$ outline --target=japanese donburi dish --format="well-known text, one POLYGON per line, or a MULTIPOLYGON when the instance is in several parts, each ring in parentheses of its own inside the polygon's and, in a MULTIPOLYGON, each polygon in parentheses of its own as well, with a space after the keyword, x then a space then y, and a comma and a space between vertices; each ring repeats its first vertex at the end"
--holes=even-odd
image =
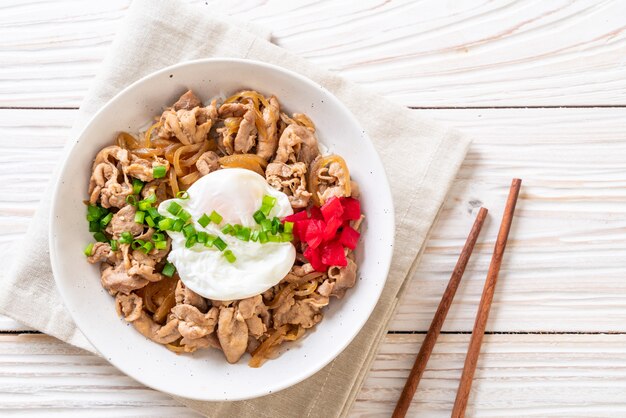
POLYGON ((84 248, 88 262, 99 266, 102 286, 115 299, 116 312, 145 337, 179 354, 208 349, 219 349, 229 363, 238 362, 246 353, 249 366, 257 367, 279 354, 279 347, 286 342, 297 340, 322 321, 326 305, 343 297, 356 282, 357 268, 354 255, 363 221, 357 184, 351 179, 349 168, 342 156, 323 151, 318 142, 315 123, 303 113, 286 113, 277 98, 246 89, 222 100, 214 99, 204 103, 190 90, 163 111, 145 131, 111 133, 112 142, 94 156, 86 201, 88 228, 94 239, 84 248))

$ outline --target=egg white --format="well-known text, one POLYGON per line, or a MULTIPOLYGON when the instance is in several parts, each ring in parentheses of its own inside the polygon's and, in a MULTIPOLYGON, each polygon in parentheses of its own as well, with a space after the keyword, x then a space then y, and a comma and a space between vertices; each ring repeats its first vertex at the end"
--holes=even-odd
POLYGON ((203 231, 221 237, 236 257, 236 261, 232 263, 228 262, 221 251, 214 247, 208 248, 201 244, 197 244, 190 248, 185 247, 186 240, 182 232, 166 231, 172 240, 172 246, 167 261, 174 264, 183 283, 193 291, 207 298, 217 300, 235 300, 257 295, 277 284, 289 272, 295 261, 296 249, 290 242, 270 242, 263 244, 251 241, 246 242, 230 235, 222 234, 221 229, 226 223, 243 225, 255 229, 259 228, 252 215, 261 207, 263 196, 268 195, 275 197, 277 202, 268 216, 281 218, 293 214, 287 195, 271 187, 262 176, 249 170, 232 168, 218 170, 199 179, 188 190, 188 199, 172 199, 162 202, 157 209, 162 216, 173 217, 167 210, 171 202, 176 202, 191 215, 196 231, 203 231), (205 228, 196 222, 204 214, 210 215, 213 209, 223 217, 223 221, 218 225, 210 222, 205 228))

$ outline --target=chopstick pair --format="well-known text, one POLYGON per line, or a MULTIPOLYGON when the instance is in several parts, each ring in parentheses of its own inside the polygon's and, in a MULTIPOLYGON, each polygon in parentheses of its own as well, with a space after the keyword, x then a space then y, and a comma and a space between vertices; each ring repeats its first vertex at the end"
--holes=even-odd
MULTIPOLYGON (((452 413, 451 418, 463 418, 464 416, 485 330, 497 280, 521 185, 521 179, 513 179, 507 200, 490 265, 480 301, 470 342, 452 413)), ((481 207, 455 267, 416 359, 391 418, 401 418, 405 416, 440 332, 472 252, 485 220, 488 212, 487 208, 481 207)))

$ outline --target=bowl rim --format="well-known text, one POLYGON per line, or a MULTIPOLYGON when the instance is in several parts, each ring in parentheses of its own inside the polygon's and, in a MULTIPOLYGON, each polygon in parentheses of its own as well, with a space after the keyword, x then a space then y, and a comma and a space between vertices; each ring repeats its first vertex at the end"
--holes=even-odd
MULTIPOLYGON (((383 175, 379 184, 380 188, 377 192, 381 198, 386 200, 390 209, 389 217, 386 222, 395 232, 395 211, 389 183, 385 168, 375 147, 367 133, 347 106, 330 91, 318 83, 292 70, 276 65, 257 60, 238 58, 216 57, 189 60, 159 69, 144 76, 125 87, 106 102, 88 121, 66 147, 53 190, 50 211, 49 246, 51 266, 57 288, 65 304, 71 298, 62 285, 60 280, 61 270, 59 256, 54 243, 55 237, 59 232, 57 222, 53 222, 60 209, 62 179, 77 145, 94 122, 110 109, 119 98, 143 83, 183 67, 216 63, 264 67, 271 71, 282 73, 314 88, 321 89, 335 100, 337 105, 343 110, 350 123, 360 128, 364 133, 364 145, 373 151, 373 157, 382 170, 383 175)), ((360 322, 347 333, 351 334, 342 345, 333 344, 328 350, 330 354, 315 367, 304 373, 285 380, 272 388, 271 394, 283 390, 307 379, 321 370, 337 358, 362 330, 379 302, 383 290, 386 284, 394 252, 395 233, 392 233, 391 238, 381 259, 383 279, 372 296, 376 302, 368 305, 366 314, 360 322)), ((268 395, 266 389, 258 389, 241 396, 213 397, 190 396, 181 391, 173 391, 161 384, 144 378, 142 374, 126 370, 114 356, 108 355, 100 347, 96 346, 81 325, 82 320, 78 313, 68 309, 70 316, 79 330, 99 354, 116 368, 147 387, 175 396, 202 401, 233 401, 251 399, 268 395)))

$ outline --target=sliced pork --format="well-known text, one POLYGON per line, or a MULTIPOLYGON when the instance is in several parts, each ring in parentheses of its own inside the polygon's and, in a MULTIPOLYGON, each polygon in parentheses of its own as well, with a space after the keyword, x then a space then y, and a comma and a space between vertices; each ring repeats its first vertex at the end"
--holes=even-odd
POLYGON ((328 305, 329 301, 327 297, 314 293, 311 296, 300 300, 295 300, 293 294, 286 298, 284 302, 275 309, 273 314, 274 328, 286 324, 299 325, 305 328, 310 328, 321 321, 323 317, 321 310, 324 306, 328 305))
POLYGON ((205 314, 199 311, 195 306, 184 304, 180 305, 177 305, 172 308, 172 312, 179 321, 178 330, 183 337, 190 340, 201 338, 213 332, 218 319, 219 312, 218 308, 212 308, 205 314))
POLYGON ((246 351, 248 340, 248 329, 245 320, 237 315, 234 307, 221 307, 219 311, 218 327, 217 334, 220 344, 226 358, 229 363, 236 363, 246 351))
POLYGON ((328 278, 334 280, 334 287, 330 295, 340 298, 343 297, 347 289, 352 288, 356 282, 356 276, 357 264, 351 259, 347 258, 348 265, 342 268, 335 266, 328 269, 328 278))
POLYGON ((293 208, 303 208, 307 206, 311 197, 311 193, 307 189, 306 176, 307 168, 306 164, 302 162, 298 162, 291 164, 287 164, 279 162, 271 162, 266 169, 266 177, 268 184, 274 188, 284 193, 288 196, 290 203, 293 208))
POLYGON ((182 95, 172 106, 175 111, 181 110, 191 110, 196 107, 202 106, 202 103, 198 97, 194 94, 192 90, 189 90, 182 95))
POLYGON ((303 162, 307 167, 319 154, 319 147, 315 134, 305 127, 295 124, 291 124, 285 129, 280 137, 278 144, 278 148, 274 162, 289 163, 303 162))
POLYGON ((131 205, 126 205, 115 214, 113 216, 106 228, 106 232, 114 237, 114 239, 119 239, 122 233, 127 232, 131 233, 134 236, 138 236, 142 234, 144 230, 143 225, 136 223, 135 220, 136 208, 131 205))
POLYGON ((169 109, 164 112, 161 117, 162 126, 159 129, 158 135, 163 139, 177 138, 182 144, 187 145, 203 142, 208 138, 209 131, 213 125, 216 112, 214 102, 209 107, 205 108, 200 107, 196 107, 190 110, 182 109, 179 110, 169 109))
POLYGON ((213 151, 207 151, 200 156, 195 164, 197 168, 201 175, 206 175, 210 173, 219 169, 220 168, 219 161, 219 156, 213 151))
POLYGON ((238 131, 234 140, 234 152, 240 154, 247 153, 256 145, 257 129, 255 125, 256 115, 254 109, 249 109, 244 115, 239 127, 238 131))
POLYGON ((273 156, 278 145, 278 123, 280 111, 280 106, 278 100, 275 96, 271 96, 268 101, 269 107, 264 108, 262 114, 266 132, 266 137, 262 139, 260 137, 257 146, 257 155, 269 161, 273 156))
POLYGON ((143 307, 143 303, 142 298, 135 294, 136 293, 131 293, 127 295, 120 293, 116 295, 116 309, 119 315, 123 317, 128 322, 132 322, 138 319, 141 315, 143 307))
POLYGON ((142 311, 139 317, 135 320, 132 323, 137 330, 143 335, 151 340, 161 344, 170 344, 181 338, 178 328, 179 323, 178 319, 173 316, 168 317, 168 321, 164 325, 160 325, 157 323, 143 311, 142 311))
POLYGON ((208 305, 206 299, 194 292, 190 289, 184 285, 183 281, 178 281, 177 286, 175 292, 175 299, 177 304, 183 304, 190 305, 195 307, 202 312, 206 312, 208 305))
POLYGON ((150 161, 133 155, 130 164, 125 167, 125 173, 130 176, 138 179, 144 182, 151 182, 154 178, 153 173, 156 166, 164 166, 168 171, 170 164, 165 158, 155 157, 150 161))

